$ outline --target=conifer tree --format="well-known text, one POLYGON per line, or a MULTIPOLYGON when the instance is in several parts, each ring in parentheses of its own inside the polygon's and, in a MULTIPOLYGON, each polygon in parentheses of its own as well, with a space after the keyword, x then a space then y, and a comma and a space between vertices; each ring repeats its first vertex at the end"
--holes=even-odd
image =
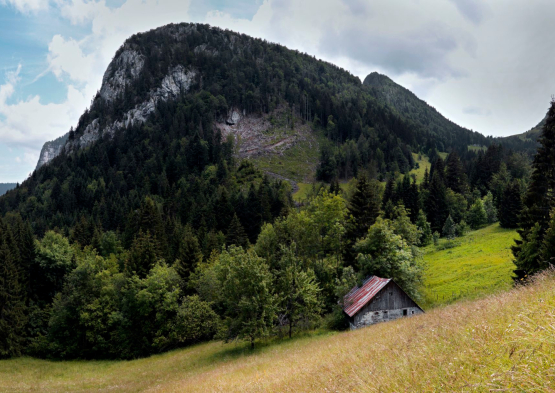
POLYGON ((128 259, 126 261, 125 270, 128 275, 135 274, 141 278, 146 277, 159 258, 160 256, 160 252, 155 240, 150 233, 150 231, 143 232, 141 229, 135 239, 129 253, 128 259))
POLYGON ((329 190, 330 194, 339 195, 341 194, 341 188, 337 179, 338 178, 335 178, 331 181, 329 190))
POLYGON ((446 198, 446 190, 440 175, 437 170, 433 175, 429 188, 429 194, 425 204, 426 214, 431 225, 432 231, 441 231, 448 215, 448 212, 446 198))
POLYGON ((499 221, 501 226, 505 228, 518 228, 519 216, 522 210, 522 204, 520 182, 518 181, 513 181, 504 190, 500 203, 499 221))
POLYGON ((555 100, 552 100, 539 141, 540 145, 536 154, 532 165, 533 170, 530 182, 524 200, 524 207, 520 217, 520 228, 518 232, 522 240, 516 240, 512 251, 516 258, 515 262, 517 278, 522 278, 525 272, 529 274, 542 269, 545 265, 539 256, 541 254, 539 249, 549 225, 549 214, 554 206, 555 170, 555 100))
POLYGON ((457 193, 464 193, 466 189, 466 175, 458 154, 454 151, 448 155, 445 165, 445 183, 446 187, 450 188, 457 193))
POLYGON ((348 211, 349 219, 345 236, 345 259, 350 263, 354 263, 355 257, 353 247, 357 240, 367 235, 368 230, 376 221, 380 213, 380 202, 379 185, 374 182, 369 181, 365 175, 361 174, 358 179, 355 191, 349 203, 348 211))
POLYGON ((226 237, 226 246, 236 245, 244 248, 248 246, 249 240, 245 232, 243 227, 236 214, 235 213, 228 229, 226 237))
POLYGON ((541 249, 541 253, 540 257, 543 263, 551 265, 555 265, 555 209, 553 209, 551 213, 551 218, 550 223, 542 242, 541 249))
POLYGON ((351 218, 348 227, 348 231, 347 238, 354 240, 358 239, 366 235, 369 227, 375 223, 380 211, 379 208, 379 190, 376 184, 371 182, 363 174, 358 178, 356 189, 349 203, 348 211, 351 218))
POLYGON ((430 181, 428 168, 426 166, 422 183, 422 187, 425 189, 428 189, 429 187, 430 181))
POLYGON ((19 282, 19 271, 15 263, 12 252, 9 248, 6 239, 6 229, 3 227, 0 242, 0 358, 3 358, 20 355, 23 347, 24 333, 24 329, 26 321, 26 314, 25 303, 22 289, 19 282))
POLYGON ((185 283, 188 279, 190 274, 202 260, 202 252, 198 240, 194 234, 192 229, 188 224, 183 231, 177 254, 177 258, 174 265, 176 271, 185 283))
POLYGON ((419 192, 418 187, 416 183, 416 178, 414 178, 408 189, 405 196, 404 201, 405 208, 407 209, 412 222, 415 223, 418 215, 419 207, 419 192))
POLYGON ((382 200, 382 208, 385 208, 386 204, 390 201, 395 202, 396 197, 395 194, 395 182, 393 178, 389 178, 386 184, 382 200))

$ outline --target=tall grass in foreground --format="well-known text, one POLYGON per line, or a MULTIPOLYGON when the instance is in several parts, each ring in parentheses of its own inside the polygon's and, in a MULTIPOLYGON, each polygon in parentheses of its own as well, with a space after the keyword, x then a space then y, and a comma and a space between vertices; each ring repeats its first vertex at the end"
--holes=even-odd
POLYGON ((229 345, 209 343, 141 360, 125 362, 50 362, 24 358, 0 362, 0 391, 80 391, 99 390, 176 392, 181 391, 207 392, 250 391, 416 392, 472 392, 476 391, 527 392, 555 392, 555 272, 549 272, 537 277, 532 284, 480 300, 460 303, 436 309, 419 316, 381 324, 352 332, 286 341, 278 345, 269 345, 252 353, 229 345))

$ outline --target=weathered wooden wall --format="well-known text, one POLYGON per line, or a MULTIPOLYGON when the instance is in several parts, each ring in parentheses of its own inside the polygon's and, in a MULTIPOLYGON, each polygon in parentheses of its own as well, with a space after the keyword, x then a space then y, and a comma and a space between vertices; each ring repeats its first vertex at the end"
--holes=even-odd
POLYGON ((405 316, 411 316, 424 313, 416 303, 394 282, 391 282, 385 287, 367 304, 351 319, 351 328, 357 328, 374 324, 374 323, 383 322, 396 319, 405 316), (404 315, 404 310, 406 310, 406 315, 404 315))

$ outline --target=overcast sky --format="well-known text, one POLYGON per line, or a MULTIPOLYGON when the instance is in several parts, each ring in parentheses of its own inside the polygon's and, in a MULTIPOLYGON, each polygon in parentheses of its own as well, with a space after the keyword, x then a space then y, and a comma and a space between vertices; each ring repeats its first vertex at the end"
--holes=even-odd
POLYGON ((0 182, 21 182, 34 169, 42 144, 66 133, 76 122, 100 86, 103 73, 116 50, 129 35, 173 22, 202 22, 234 30, 282 44, 337 64, 363 79, 371 71, 383 73, 414 92, 456 123, 487 135, 501 136, 524 132, 537 124, 546 113, 551 95, 555 93, 555 77, 551 76, 555 54, 555 0, 489 0, 276 0, 101 0, 0 0, 0 182))

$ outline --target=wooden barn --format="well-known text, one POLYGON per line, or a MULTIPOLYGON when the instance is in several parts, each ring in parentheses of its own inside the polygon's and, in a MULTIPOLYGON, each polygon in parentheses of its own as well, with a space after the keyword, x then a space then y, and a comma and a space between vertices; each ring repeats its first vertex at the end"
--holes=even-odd
POLYGON ((344 311, 349 318, 351 330, 377 323, 420 314, 424 312, 393 280, 381 278, 376 276, 371 276, 363 282, 362 287, 355 287, 344 297, 344 311))

